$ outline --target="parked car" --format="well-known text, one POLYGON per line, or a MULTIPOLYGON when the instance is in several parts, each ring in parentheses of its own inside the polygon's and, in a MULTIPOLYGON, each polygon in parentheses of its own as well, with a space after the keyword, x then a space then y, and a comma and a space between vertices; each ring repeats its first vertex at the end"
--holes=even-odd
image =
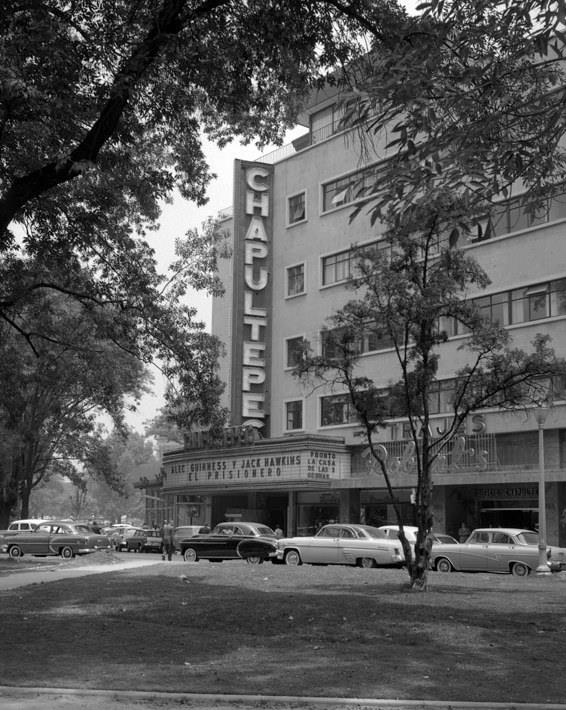
POLYGON ((459 544, 457 539, 452 536, 444 533, 433 533, 433 544, 437 544, 441 543, 446 544, 459 544))
POLYGON ((183 525, 175 528, 174 533, 174 545, 176 550, 180 550, 180 545, 181 541, 194 537, 200 534, 207 534, 211 532, 209 526, 195 525, 183 525))
POLYGON ((145 552, 162 552, 163 542, 162 538, 161 531, 156 529, 145 529, 144 532, 145 537, 144 541, 143 550, 145 552))
POLYGON ((8 553, 10 557, 16 559, 25 554, 40 556, 59 555, 66 559, 70 559, 76 555, 80 555, 102 550, 111 550, 110 541, 107 536, 93 533, 86 526, 58 521, 46 521, 38 525, 36 529, 28 531, 18 531, 5 535, 1 550, 8 553))
MULTIPOLYGON (((404 559, 399 539, 388 537, 385 532, 375 527, 361 524, 340 524, 326 524, 313 536, 283 538, 276 541, 274 552, 270 556, 272 560, 290 565, 311 564, 328 564, 355 565, 368 568, 379 566, 401 566, 404 559)), ((245 553, 245 547, 243 543, 240 554, 245 553)))
POLYGON ((186 561, 195 562, 201 559, 207 559, 214 562, 235 559, 240 557, 237 551, 238 544, 243 540, 251 538, 275 538, 275 532, 268 526, 253 522, 241 522, 226 522, 220 523, 208 534, 204 534, 181 540, 179 544, 180 551, 186 561))
POLYGON ((102 534, 106 535, 109 539, 112 547, 116 550, 120 550, 125 548, 124 541, 125 543, 125 536, 128 531, 133 531, 137 529, 136 526, 128 524, 115 524, 102 530, 102 534))
POLYGON ((42 518, 40 519, 27 519, 17 520, 13 521, 8 525, 7 532, 22 531, 28 531, 36 529, 38 525, 45 521, 42 518))
MULTIPOLYGON (((538 545, 538 533, 528 530, 512 528, 481 528, 473 531, 464 543, 435 544, 432 549, 431 568, 440 572, 465 571, 508 573, 518 576, 526 576, 538 567, 539 554, 538 545)), ((560 568, 562 559, 566 564, 566 550, 549 547, 546 553, 550 570, 560 568)))
POLYGON ((35 529, 44 519, 23 519, 13 521, 9 524, 7 530, 0 530, 0 549, 1 549, 4 539, 8 534, 31 531, 35 529))
POLYGON ((121 537, 121 541, 119 543, 119 549, 122 549, 128 552, 134 551, 135 552, 142 552, 145 548, 147 536, 147 530, 140 528, 133 528, 128 530, 125 530, 121 537))
MULTIPOLYGON (((458 541, 453 537, 444 533, 438 533, 433 530, 430 534, 433 545, 440 543, 449 543, 458 544, 458 541)), ((403 526, 406 538, 412 548, 416 542, 417 537, 418 527, 414 526, 403 526)), ((399 539, 399 525, 385 525, 379 527, 379 529, 385 531, 388 537, 399 539)))

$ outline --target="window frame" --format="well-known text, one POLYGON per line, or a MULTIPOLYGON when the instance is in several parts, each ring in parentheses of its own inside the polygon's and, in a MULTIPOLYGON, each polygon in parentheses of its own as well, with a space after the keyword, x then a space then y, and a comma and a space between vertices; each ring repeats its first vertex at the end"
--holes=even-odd
POLYGON ((350 399, 350 394, 341 392, 343 393, 338 393, 322 395, 319 397, 318 428, 321 429, 325 429, 335 427, 341 427, 359 425, 359 422, 353 404, 350 399), (343 406, 345 405, 349 420, 340 422, 333 422, 327 424, 323 423, 323 400, 333 399, 337 399, 341 397, 346 398, 343 406))
POLYGON ((374 178, 379 172, 380 167, 386 164, 387 160, 381 160, 359 169, 351 171, 329 180, 320 183, 320 216, 325 215, 342 208, 362 200, 373 194, 377 194, 377 190, 368 191, 370 186, 365 186, 365 182, 374 178), (327 194, 333 189, 333 196, 330 198, 327 194), (344 199, 336 200, 339 195, 343 195, 344 199), (355 190, 355 194, 350 194, 355 190), (333 188, 327 189, 333 185, 333 188))
POLYGON ((305 430, 305 417, 304 398, 291 398, 283 400, 283 430, 285 433, 294 432, 300 432, 305 430), (300 404, 300 426, 291 428, 289 426, 289 412, 288 405, 293 404, 300 404))
POLYGON ((308 220, 307 209, 307 190, 305 189, 288 196, 286 202, 287 208, 286 212, 286 216, 287 220, 286 225, 289 228, 305 222, 308 220), (295 198, 303 196, 303 217, 296 219, 292 219, 291 214, 291 201, 295 198))
POLYGON ((296 335, 295 336, 285 337, 284 362, 284 369, 288 371, 293 369, 296 367, 296 363, 290 363, 289 356, 290 353, 289 348, 289 343, 292 341, 296 341, 300 340, 302 345, 306 342, 306 338, 304 334, 296 335))
POLYGON ((304 261, 285 267, 285 299, 289 299, 299 297, 305 295, 307 291, 306 288, 306 262, 304 261), (303 290, 299 292, 294 293, 290 293, 290 288, 289 290, 290 283, 289 279, 291 270, 299 268, 302 267, 303 285, 303 290))

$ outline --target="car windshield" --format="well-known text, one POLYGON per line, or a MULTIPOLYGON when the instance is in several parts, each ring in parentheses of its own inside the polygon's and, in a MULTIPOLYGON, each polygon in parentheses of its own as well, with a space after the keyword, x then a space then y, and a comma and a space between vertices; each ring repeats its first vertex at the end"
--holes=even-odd
MULTIPOLYGON (((90 534, 91 532, 90 528, 88 526, 84 525, 75 525, 74 527, 74 531, 83 534, 90 534)), ((73 532, 73 529, 69 531, 73 532)))
POLYGON ((259 535, 266 536, 275 536, 275 534, 273 530, 267 526, 261 526, 261 525, 256 527, 256 530, 259 535))
POLYGON ((536 532, 524 531, 517 535, 517 541, 521 544, 538 545, 538 535, 536 532))
POLYGON ((370 526, 365 526, 358 528, 359 534, 360 532, 360 537, 365 537, 381 539, 388 537, 387 532, 383 530, 370 526))

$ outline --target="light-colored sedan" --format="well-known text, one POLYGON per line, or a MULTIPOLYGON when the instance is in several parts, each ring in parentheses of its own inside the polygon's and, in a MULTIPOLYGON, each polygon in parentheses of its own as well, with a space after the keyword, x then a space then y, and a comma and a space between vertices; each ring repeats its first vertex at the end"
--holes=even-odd
MULTIPOLYGON (((538 547, 538 534, 534 531, 512 528, 483 528, 474 530, 464 543, 442 544, 434 544, 431 554, 431 568, 441 572, 466 571, 508 573, 518 576, 526 576, 538 567, 539 552, 538 547)), ((548 548, 549 569, 553 567, 551 560, 554 548, 548 548)), ((560 556, 560 550, 556 547, 556 554, 560 556)))
POLYGON ((304 537, 283 538, 277 541, 275 553, 271 557, 275 560, 289 565, 312 564, 325 564, 356 565, 368 568, 379 566, 401 566, 404 559, 399 540, 390 538, 376 527, 358 524, 329 524, 322 527, 314 536, 304 537))

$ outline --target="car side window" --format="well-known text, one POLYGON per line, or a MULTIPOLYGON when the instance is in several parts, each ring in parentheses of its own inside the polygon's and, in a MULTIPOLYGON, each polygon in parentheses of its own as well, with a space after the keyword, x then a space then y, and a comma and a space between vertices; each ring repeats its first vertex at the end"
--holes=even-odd
POLYGON ((345 538, 354 538, 355 536, 351 530, 347 528, 342 528, 340 531, 340 537, 345 538))
POLYGON ((335 526, 328 526, 324 528, 324 530, 323 535, 329 537, 339 537, 340 533, 340 529, 335 526))
POLYGON ((510 538, 507 534, 499 532, 497 532, 493 534, 493 543, 498 544, 511 544, 511 541, 512 542, 510 538))

